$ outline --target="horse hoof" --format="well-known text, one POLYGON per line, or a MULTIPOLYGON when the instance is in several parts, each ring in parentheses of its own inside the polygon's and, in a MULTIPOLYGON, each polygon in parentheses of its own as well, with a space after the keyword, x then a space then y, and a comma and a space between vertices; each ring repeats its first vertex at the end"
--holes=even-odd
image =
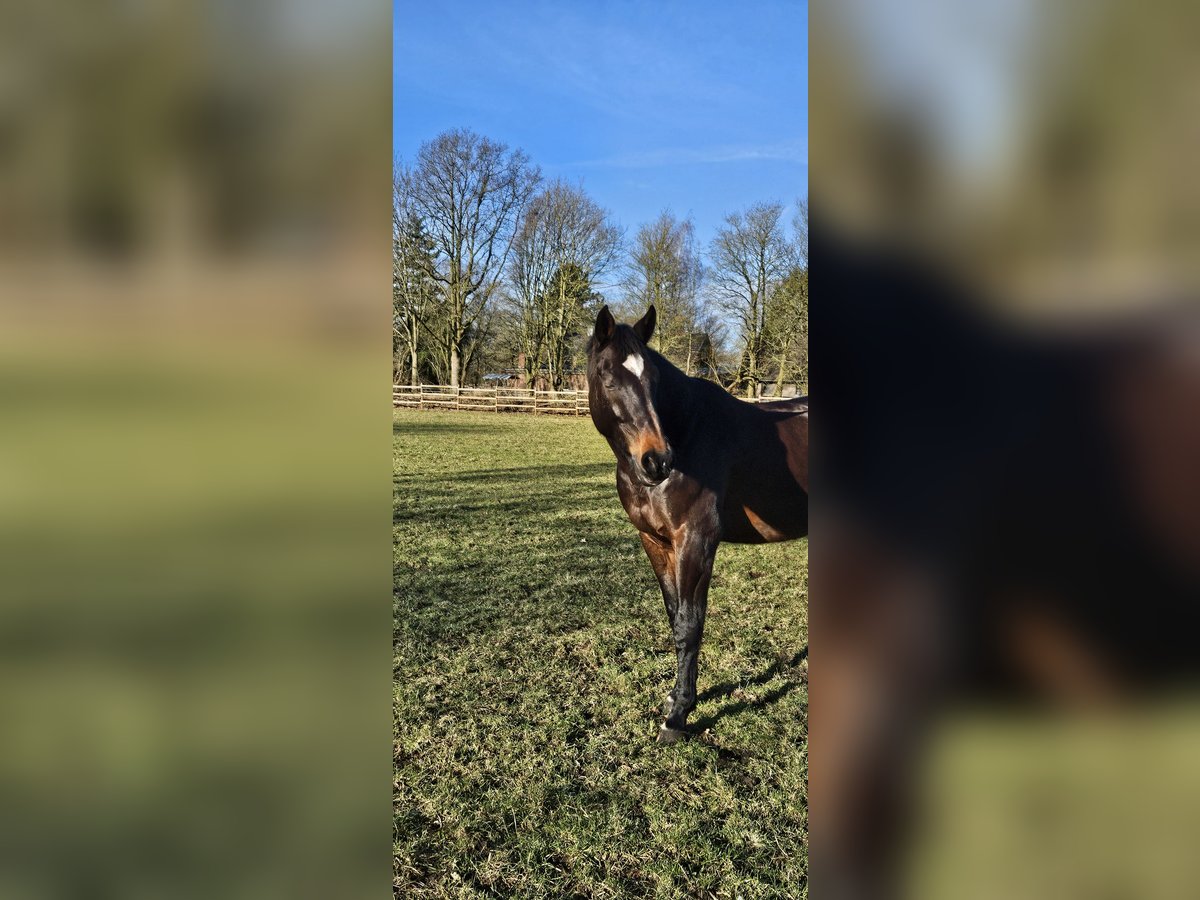
POLYGON ((671 728, 663 724, 660 728, 657 737, 657 742, 661 744, 672 744, 687 737, 687 732, 682 730, 671 728))

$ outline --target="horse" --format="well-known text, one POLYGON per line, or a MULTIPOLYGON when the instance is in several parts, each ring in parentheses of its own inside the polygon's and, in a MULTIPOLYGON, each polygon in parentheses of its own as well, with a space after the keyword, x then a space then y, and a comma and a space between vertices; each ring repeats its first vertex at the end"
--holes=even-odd
POLYGON ((722 542, 756 544, 793 540, 808 534, 808 398, 753 404, 737 399, 715 383, 686 375, 648 345, 657 319, 653 304, 634 325, 618 324, 606 305, 600 310, 586 351, 590 417, 615 454, 617 492, 629 520, 635 526, 660 586, 677 655, 676 683, 665 699, 658 741, 670 744, 687 735, 687 719, 695 706, 698 659, 706 614, 708 589, 717 547, 722 542))
POLYGON ((820 297, 809 324, 821 340, 811 372, 821 387, 819 552, 812 566, 810 634, 822 652, 810 676, 808 806, 817 879, 839 897, 897 897, 928 743, 936 717, 982 703, 984 709, 1047 699, 1060 708, 1104 708, 1157 692, 1191 697, 1200 681, 1196 635, 1200 627, 1200 359, 1195 308, 1138 311, 1123 319, 1066 328, 1003 318, 983 291, 901 249, 853 240, 823 221, 811 230, 820 297))

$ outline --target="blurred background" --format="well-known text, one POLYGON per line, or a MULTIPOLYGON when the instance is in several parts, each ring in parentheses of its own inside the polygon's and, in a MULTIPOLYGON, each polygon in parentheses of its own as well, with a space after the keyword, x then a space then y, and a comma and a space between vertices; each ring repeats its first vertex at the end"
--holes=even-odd
POLYGON ((823 133, 812 148, 812 165, 820 166, 826 214, 862 233, 882 236, 1004 289, 1011 305, 1044 314, 1066 303, 1077 311, 1127 305, 1193 289, 1200 274, 1196 252, 1200 187, 1192 173, 1197 141, 1196 12, 1191 4, 1161 0, 1145 5, 1124 2, 1035 4, 986 2, 964 5, 928 0, 901 7, 869 0, 813 5, 813 25, 821 27, 811 46, 815 78, 811 114, 823 133))
POLYGON ((880 2, 853 0, 811 6, 811 379, 815 418, 810 802, 814 896, 1021 897, 1186 897, 1200 892, 1194 849, 1200 833, 1198 658, 1194 637, 1200 603, 1200 327, 1200 183, 1194 171, 1200 145, 1200 13, 1187 3, 880 2))
POLYGON ((100 896, 321 897, 376 893, 388 876, 389 443, 387 414, 390 157, 390 8, 382 2, 51 2, 0 8, 0 599, 0 893, 7 897, 100 896))
MULTIPOLYGON (((391 181, 388 7, 376 2, 47 2, 0 9, 0 691, 0 894, 7 896, 347 896, 387 878, 388 607, 389 577, 386 292, 391 181)), ((1198 13, 1189 3, 842 2, 811 5, 812 381, 818 420, 837 417, 837 358, 862 364, 856 418, 825 426, 829 439, 873 452, 816 461, 813 536, 812 882, 819 894, 874 895, 903 881, 917 897, 1195 897, 1200 717, 1191 683, 1197 535, 1195 305, 1200 227, 1198 13), (1040 702, 998 701, 957 675, 976 646, 1023 675, 1040 702), (892 790, 846 794, 844 781, 884 760, 892 790), (934 294, 971 316, 919 329, 934 294), (990 600, 970 624, 946 613, 963 591, 990 600), (917 795, 908 817, 878 798, 917 795), (1106 536, 1080 523, 1121 524, 1106 536)))

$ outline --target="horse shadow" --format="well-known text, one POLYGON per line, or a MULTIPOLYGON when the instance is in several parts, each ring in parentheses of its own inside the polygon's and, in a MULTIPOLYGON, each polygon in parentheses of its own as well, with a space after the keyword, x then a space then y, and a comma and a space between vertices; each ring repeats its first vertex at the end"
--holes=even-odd
MULTIPOLYGON (((760 709, 773 704, 807 681, 807 671, 803 670, 777 687, 753 699, 741 699, 725 704, 710 714, 693 720, 689 724, 689 728, 693 733, 700 734, 716 725, 722 719, 755 709, 760 709)), ((726 681, 708 688, 698 696, 697 703, 720 698, 730 697, 735 691, 749 687, 765 685, 778 676, 796 668, 809 657, 807 645, 787 659, 775 662, 749 681, 741 682, 726 681)))

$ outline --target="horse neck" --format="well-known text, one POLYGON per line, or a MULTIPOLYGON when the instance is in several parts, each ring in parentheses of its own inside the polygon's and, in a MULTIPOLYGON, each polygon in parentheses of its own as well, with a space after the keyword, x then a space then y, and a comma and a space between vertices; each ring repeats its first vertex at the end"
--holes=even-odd
POLYGON ((669 398, 666 403, 660 401, 658 411, 659 417, 668 433, 669 438, 677 440, 683 437, 691 424, 693 401, 692 379, 656 351, 646 348, 659 371, 659 398, 669 398))

